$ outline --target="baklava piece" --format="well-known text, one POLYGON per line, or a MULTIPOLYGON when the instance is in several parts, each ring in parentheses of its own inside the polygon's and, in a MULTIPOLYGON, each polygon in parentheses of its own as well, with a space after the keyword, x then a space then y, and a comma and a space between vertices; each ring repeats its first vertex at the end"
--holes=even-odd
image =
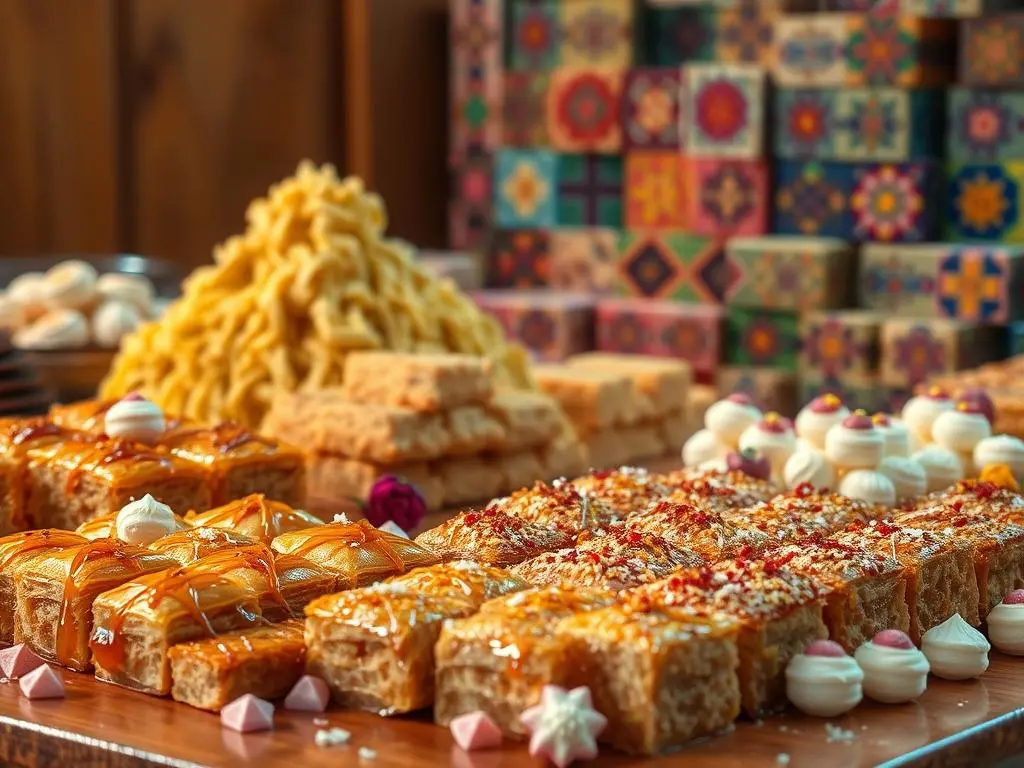
POLYGON ((520 489, 506 498, 498 499, 488 505, 532 523, 573 533, 603 527, 618 519, 614 509, 605 502, 582 494, 573 486, 564 482, 551 485, 539 482, 531 488, 520 489))
POLYGON ((256 544, 252 539, 227 529, 200 527, 190 528, 161 537, 149 545, 150 549, 174 559, 176 563, 183 566, 188 565, 219 551, 231 550, 256 544))
MULTIPOLYGON (((105 434, 105 421, 107 412, 120 401, 116 400, 85 400, 67 404, 56 404, 51 407, 47 418, 55 424, 65 428, 77 430, 95 435, 105 434)), ((169 417, 165 415, 165 422, 168 428, 175 428, 188 422, 180 416, 169 417)))
POLYGON ((742 528, 759 531, 767 535, 776 544, 783 544, 818 534, 827 534, 841 529, 851 522, 881 517, 887 509, 834 494, 820 493, 808 485, 804 485, 787 494, 777 496, 768 501, 725 515, 726 520, 742 528))
POLYGON ((741 472, 703 473, 694 475, 684 469, 676 472, 654 476, 655 481, 671 490, 666 500, 675 502, 688 503, 721 514, 732 513, 769 500, 778 494, 779 489, 770 483, 753 478, 741 472))
MULTIPOLYGON (((119 511, 96 517, 79 525, 75 532, 89 540, 117 538, 117 519, 119 511)), ((190 530, 193 526, 178 515, 174 515, 174 523, 176 527, 176 533, 190 530)))
POLYGON ((317 526, 323 523, 321 519, 303 510, 295 509, 283 502, 269 500, 265 494, 251 494, 205 512, 190 512, 185 518, 192 526, 228 529, 254 540, 269 544, 278 536, 285 533, 317 526))
POLYGON ((493 506, 481 511, 465 511, 416 537, 415 542, 439 556, 442 561, 471 559, 481 563, 496 566, 515 565, 545 552, 573 546, 573 538, 569 533, 530 522, 508 514, 493 506))
POLYGON ((771 540, 767 534, 752 527, 738 526, 726 521, 720 514, 688 504, 660 500, 641 514, 633 515, 625 524, 630 529, 656 534, 672 544, 699 554, 709 562, 735 557, 749 558, 765 550, 771 540))
POLYGON ((606 503, 618 517, 623 518, 642 512, 653 503, 665 497, 670 493, 670 489, 661 483, 644 469, 632 467, 622 467, 616 470, 596 471, 573 480, 571 484, 576 490, 592 499, 598 499, 606 503))

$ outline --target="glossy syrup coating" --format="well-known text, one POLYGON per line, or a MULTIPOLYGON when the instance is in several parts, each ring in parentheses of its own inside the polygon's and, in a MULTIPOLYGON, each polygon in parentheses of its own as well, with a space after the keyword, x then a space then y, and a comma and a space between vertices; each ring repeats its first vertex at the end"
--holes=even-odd
POLYGON ((253 539, 269 543, 276 537, 289 532, 305 529, 323 524, 322 520, 307 512, 293 508, 282 502, 269 500, 262 494, 252 494, 202 513, 190 512, 184 517, 192 526, 229 529, 253 539))

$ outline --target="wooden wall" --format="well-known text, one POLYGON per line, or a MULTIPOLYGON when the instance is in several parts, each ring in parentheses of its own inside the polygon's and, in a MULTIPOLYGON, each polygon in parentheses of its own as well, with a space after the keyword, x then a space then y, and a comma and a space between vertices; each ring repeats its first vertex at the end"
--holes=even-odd
POLYGON ((242 228, 245 205, 307 157, 362 174, 388 201, 395 233, 428 246, 441 246, 444 236, 446 101, 445 0, 0 0, 0 255, 131 251, 171 258, 191 266, 208 261, 213 244, 242 228))

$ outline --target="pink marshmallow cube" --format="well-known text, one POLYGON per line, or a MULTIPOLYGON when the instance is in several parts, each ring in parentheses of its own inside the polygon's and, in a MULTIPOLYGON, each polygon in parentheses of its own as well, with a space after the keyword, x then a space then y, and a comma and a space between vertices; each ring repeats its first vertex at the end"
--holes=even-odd
POLYGON ((289 710, 316 712, 323 712, 326 708, 329 701, 329 692, 326 683, 320 678, 305 674, 293 687, 284 701, 284 707, 289 710))
POLYGON ((502 734, 500 729, 484 711, 475 711, 454 718, 450 724, 451 733, 458 746, 465 751, 483 750, 500 746, 502 741, 502 734))
POLYGON ((222 726, 234 731, 245 733, 273 729, 274 705, 251 694, 245 694, 222 708, 221 713, 222 726))
POLYGON ((44 664, 43 660, 24 644, 18 644, 0 651, 0 669, 5 677, 12 679, 20 678, 44 664))
POLYGON ((22 694, 31 700, 45 699, 64 698, 66 694, 62 679, 50 666, 44 663, 21 677, 19 684, 22 694))

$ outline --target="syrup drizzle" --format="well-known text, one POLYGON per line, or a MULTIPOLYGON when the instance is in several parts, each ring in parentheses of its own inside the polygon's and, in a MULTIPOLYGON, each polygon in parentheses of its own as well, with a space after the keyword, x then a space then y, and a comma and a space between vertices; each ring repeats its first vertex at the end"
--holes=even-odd
POLYGON ((0 539, 0 552, 4 552, 0 559, 0 571, 4 570, 14 562, 24 556, 34 552, 47 549, 61 550, 88 543, 83 537, 73 532, 56 529, 45 529, 16 534, 0 539))
POLYGON ((259 538, 267 543, 283 533, 304 529, 318 525, 319 521, 290 507, 282 502, 267 500, 263 494, 252 494, 218 508, 195 516, 191 520, 195 525, 218 528, 222 527, 247 532, 250 526, 246 524, 250 519, 255 519, 259 528, 259 538))
POLYGON ((321 546, 325 545, 359 547, 365 547, 370 544, 378 543, 382 554, 400 571, 405 570, 406 565, 402 557, 397 553, 388 537, 365 521, 361 520, 352 523, 336 523, 303 530, 297 533, 297 537, 305 537, 294 549, 290 550, 288 554, 305 557, 321 546))

